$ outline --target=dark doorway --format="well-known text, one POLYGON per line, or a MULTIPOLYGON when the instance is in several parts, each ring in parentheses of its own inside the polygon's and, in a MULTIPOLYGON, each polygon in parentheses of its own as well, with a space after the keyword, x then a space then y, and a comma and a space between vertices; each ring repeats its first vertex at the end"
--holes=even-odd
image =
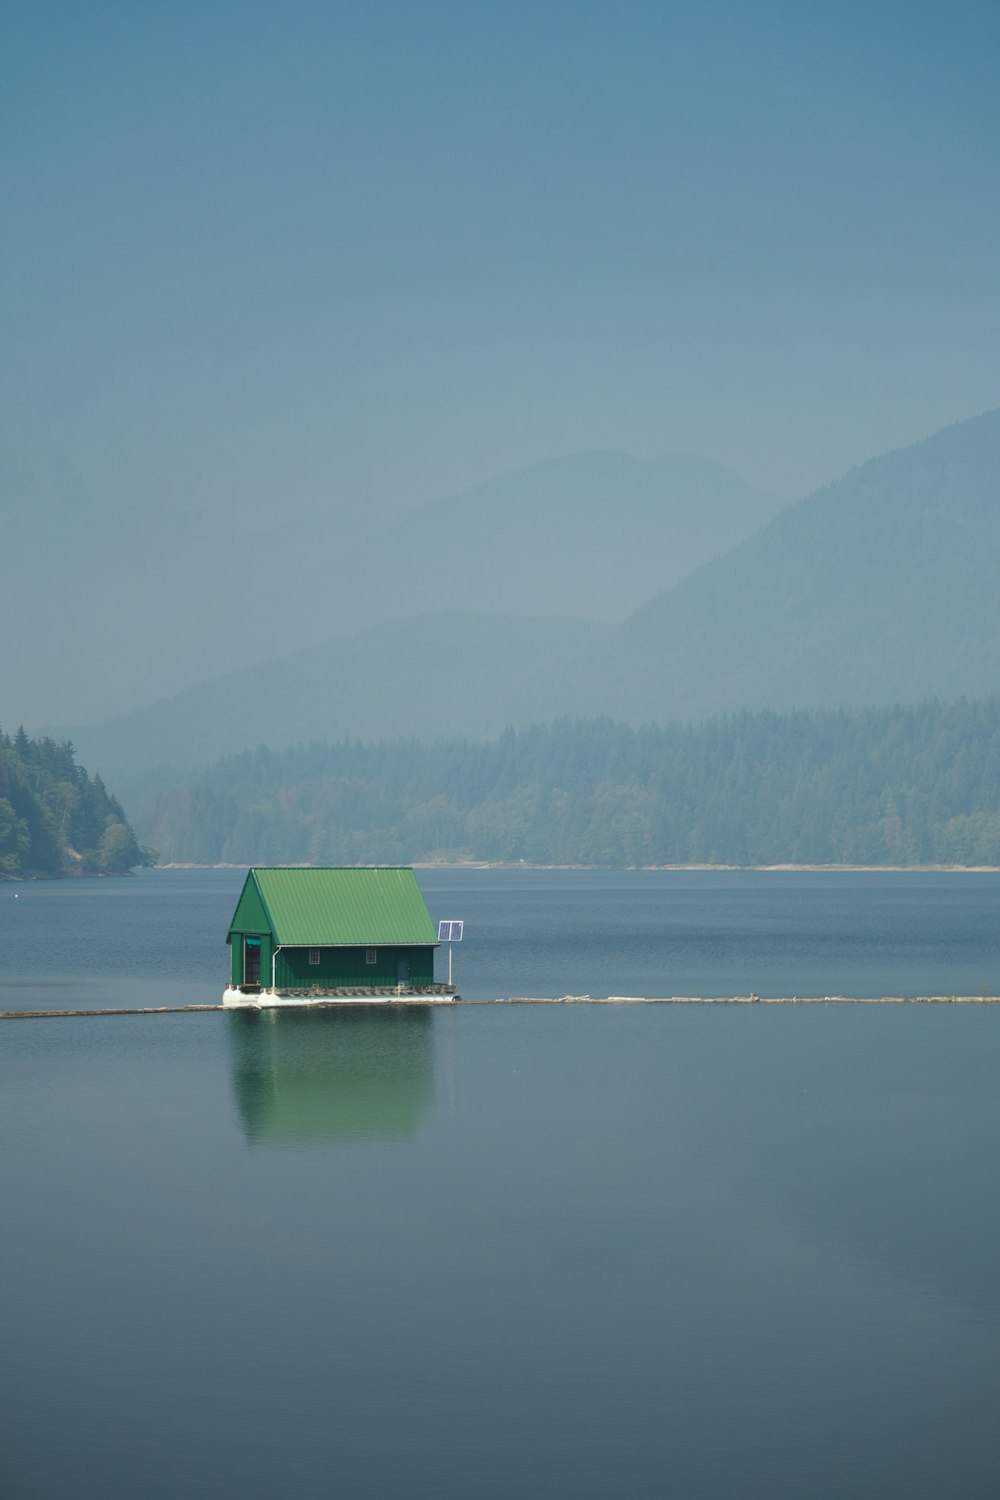
POLYGON ((244 944, 244 983, 258 985, 260 981, 261 963, 261 946, 260 939, 247 937, 244 944))
POLYGON ((408 957, 403 955, 398 955, 396 964, 397 972, 397 984, 408 984, 410 979, 410 962, 408 957))

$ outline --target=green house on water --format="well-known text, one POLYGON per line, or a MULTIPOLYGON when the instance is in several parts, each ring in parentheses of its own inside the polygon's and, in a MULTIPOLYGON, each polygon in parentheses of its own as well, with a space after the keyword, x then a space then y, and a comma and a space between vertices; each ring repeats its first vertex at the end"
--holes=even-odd
POLYGON ((443 1000, 452 999, 452 987, 434 982, 434 953, 438 936, 412 868, 250 868, 226 938, 231 948, 231 983, 224 996, 224 1005, 253 1007, 346 1000, 365 1001, 416 998, 443 1000))

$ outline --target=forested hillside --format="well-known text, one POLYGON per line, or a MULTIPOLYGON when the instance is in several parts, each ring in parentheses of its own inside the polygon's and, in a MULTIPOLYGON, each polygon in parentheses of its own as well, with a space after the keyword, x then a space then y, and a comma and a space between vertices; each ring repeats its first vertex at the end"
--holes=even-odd
POLYGON ((486 744, 414 742, 315 744, 279 753, 262 749, 222 761, 187 791, 163 797, 143 831, 171 861, 345 864, 443 859, 620 865, 707 863, 1000 864, 1000 699, 986 702, 835 713, 743 713, 693 727, 653 726, 637 729, 607 720, 569 722, 504 733, 486 744))
POLYGON ((119 802, 108 793, 99 775, 91 776, 76 763, 72 745, 46 738, 30 740, 21 727, 13 738, 0 732, 0 878, 78 874, 123 873, 136 866, 153 862, 150 855, 139 847, 119 802))

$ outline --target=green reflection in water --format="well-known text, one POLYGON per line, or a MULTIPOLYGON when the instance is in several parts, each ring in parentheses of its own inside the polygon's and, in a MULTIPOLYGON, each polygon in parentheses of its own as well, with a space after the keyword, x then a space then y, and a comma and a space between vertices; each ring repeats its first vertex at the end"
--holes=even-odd
POLYGON ((340 1010, 275 1010, 235 1012, 228 1014, 234 1095, 247 1140, 250 1144, 289 1144, 335 1140, 405 1139, 414 1135, 434 1098, 433 1017, 428 1007, 353 1007, 340 1010))

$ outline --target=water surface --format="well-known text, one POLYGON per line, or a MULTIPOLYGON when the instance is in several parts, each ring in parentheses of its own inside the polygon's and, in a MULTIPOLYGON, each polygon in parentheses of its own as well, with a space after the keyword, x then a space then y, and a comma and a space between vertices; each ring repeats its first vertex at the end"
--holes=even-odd
MULTIPOLYGON (((433 917, 465 919, 465 941, 455 948, 455 978, 467 999, 567 994, 704 995, 841 995, 997 994, 1000 987, 1000 873, 629 871, 462 869, 418 871, 433 917)), ((216 1002, 228 978, 230 956, 224 940, 245 874, 244 870, 163 870, 127 879, 36 882, 0 888, 0 941, 5 958, 0 984, 0 1009, 216 1002)), ((444 951, 438 954, 438 978, 447 976, 444 951)))
MULTIPOLYGON (((0 1496, 7 1497, 385 1497, 572 1497, 995 1496, 1000 1474, 1000 1218, 994 1152, 1000 1129, 1000 1007, 487 1007, 30 1020, 0 1026, 0 1496)), ((866 888, 732 881, 730 890, 583 872, 575 915, 568 873, 436 872, 426 882, 435 916, 465 916, 462 987, 524 993, 536 973, 545 989, 662 991, 656 910, 687 905, 696 939, 671 941, 695 990, 721 989, 747 956, 775 976, 824 972, 811 943, 860 986, 927 951, 910 945, 929 921, 945 928, 933 978, 988 974, 994 932, 969 934, 985 886, 970 877, 949 930, 943 914, 963 884, 904 888, 878 876, 866 888), (554 985, 589 925, 599 925, 569 983, 554 985), (876 907, 883 913, 851 935, 851 912, 876 907)), ((217 998, 220 944, 240 880, 234 872, 173 872, 139 880, 26 888, 13 916, 3 890, 3 938, 15 955, 5 994, 63 995, 217 998), (23 939, 44 933, 45 953, 23 939)))

